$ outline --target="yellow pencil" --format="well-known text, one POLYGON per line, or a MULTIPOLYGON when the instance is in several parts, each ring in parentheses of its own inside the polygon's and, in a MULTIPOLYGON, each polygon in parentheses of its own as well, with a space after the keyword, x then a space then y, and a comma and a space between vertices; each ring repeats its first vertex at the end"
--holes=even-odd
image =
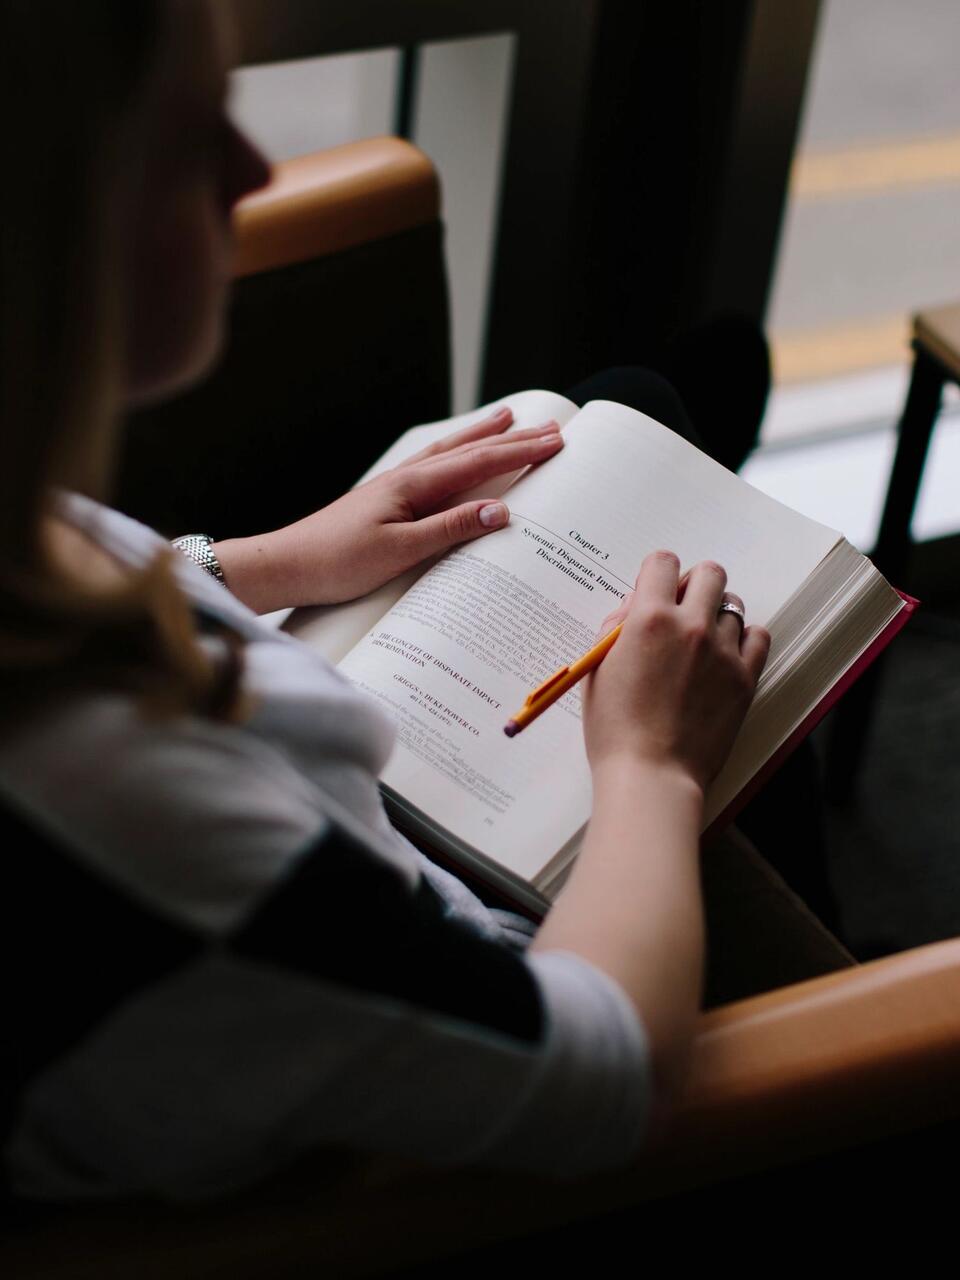
POLYGON ((504 731, 508 737, 513 737, 568 691, 575 684, 599 664, 615 642, 622 629, 622 624, 618 624, 589 651, 571 665, 562 667, 527 697, 521 710, 505 724, 504 731))

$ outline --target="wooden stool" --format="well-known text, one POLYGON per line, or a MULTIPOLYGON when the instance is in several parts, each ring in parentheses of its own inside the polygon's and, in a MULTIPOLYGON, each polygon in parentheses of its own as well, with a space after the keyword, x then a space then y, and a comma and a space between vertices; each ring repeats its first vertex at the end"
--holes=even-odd
MULTIPOLYGON (((913 318, 912 345, 915 355, 909 390, 898 426, 898 441, 876 544, 871 558, 893 586, 903 587, 912 542, 911 525, 931 437, 940 409, 943 385, 950 380, 960 385, 960 305, 950 305, 919 312, 913 318)), ((847 801, 854 787, 873 714, 883 661, 876 662, 846 696, 835 718, 829 745, 826 778, 827 791, 832 801, 847 801)))
POLYGON ((894 585, 904 585, 899 580, 907 568, 911 541, 910 528, 932 432, 940 409, 942 389, 947 380, 960 384, 960 304, 919 312, 914 316, 912 345, 915 353, 914 367, 907 399, 898 428, 898 445, 889 483, 877 543, 872 557, 879 568, 894 585))

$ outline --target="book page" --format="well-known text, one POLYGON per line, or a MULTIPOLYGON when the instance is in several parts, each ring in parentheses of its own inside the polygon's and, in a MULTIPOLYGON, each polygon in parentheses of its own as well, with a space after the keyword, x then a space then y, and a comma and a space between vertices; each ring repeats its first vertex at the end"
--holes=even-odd
POLYGON ((589 817, 592 789, 581 734, 579 687, 572 690, 512 741, 502 728, 534 687, 595 644, 602 622, 632 587, 643 556, 657 548, 673 549, 686 567, 708 557, 727 567, 731 589, 744 597, 749 621, 767 624, 839 539, 839 535, 763 495, 654 420, 622 406, 600 401, 588 405, 565 427, 566 449, 516 482, 511 492, 509 526, 450 553, 411 588, 342 662, 341 670, 390 710, 398 725, 398 745, 383 775, 383 781, 457 836, 530 880, 589 817))
MULTIPOLYGON (((331 662, 338 663, 377 621, 431 565, 431 561, 421 565, 357 600, 338 605, 296 609, 284 622, 283 628, 323 654, 331 662)), ((356 487, 396 465, 432 443, 481 420, 504 404, 512 409, 515 418, 508 431, 537 426, 553 418, 564 425, 577 411, 577 406, 562 396, 548 391, 532 390, 513 394, 453 418, 411 428, 400 437, 356 483, 356 487)), ((476 496, 500 497, 520 473, 512 472, 485 484, 476 496)), ((465 501, 472 495, 468 492, 461 496, 465 501)))

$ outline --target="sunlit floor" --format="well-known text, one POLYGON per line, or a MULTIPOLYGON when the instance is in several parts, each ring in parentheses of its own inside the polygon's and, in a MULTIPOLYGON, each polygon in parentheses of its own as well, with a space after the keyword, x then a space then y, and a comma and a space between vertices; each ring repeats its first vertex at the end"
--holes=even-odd
MULTIPOLYGON (((758 489, 843 533, 850 542, 868 554, 875 541, 896 440, 896 419, 888 405, 901 405, 906 393, 906 372, 894 369, 781 389, 773 394, 764 429, 765 443, 748 461, 741 474, 758 489), (804 423, 817 425, 801 438, 804 423)), ((934 433, 914 522, 914 539, 922 540, 960 532, 960 396, 955 387, 945 389, 944 408, 934 433)))
MULTIPOLYGON (((865 551, 870 549, 876 533, 893 447, 892 427, 904 402, 910 359, 908 340, 912 313, 960 298, 960 97, 956 90, 955 52, 960 35, 960 6, 951 0, 823 0, 767 319, 777 387, 763 429, 764 448, 745 472, 752 483, 841 531, 865 551)), ((931 537, 960 530, 960 496, 954 496, 960 445, 954 397, 935 437, 915 526, 917 537, 931 537)))
POLYGON ((960 297, 960 97, 956 90, 955 53, 960 36, 960 7, 950 0, 823 0, 767 317, 779 386, 833 378, 861 370, 908 363, 909 318, 913 312, 960 297))

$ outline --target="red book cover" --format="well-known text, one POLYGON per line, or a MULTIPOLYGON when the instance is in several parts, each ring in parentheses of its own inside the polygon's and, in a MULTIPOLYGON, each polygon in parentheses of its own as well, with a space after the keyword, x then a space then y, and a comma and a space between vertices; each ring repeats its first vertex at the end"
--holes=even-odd
POLYGON ((728 827, 741 810, 809 734, 855 682, 873 663, 903 628, 919 607, 919 600, 897 590, 905 605, 825 695, 817 705, 773 754, 729 805, 711 824, 703 834, 702 841, 707 842, 728 827))

